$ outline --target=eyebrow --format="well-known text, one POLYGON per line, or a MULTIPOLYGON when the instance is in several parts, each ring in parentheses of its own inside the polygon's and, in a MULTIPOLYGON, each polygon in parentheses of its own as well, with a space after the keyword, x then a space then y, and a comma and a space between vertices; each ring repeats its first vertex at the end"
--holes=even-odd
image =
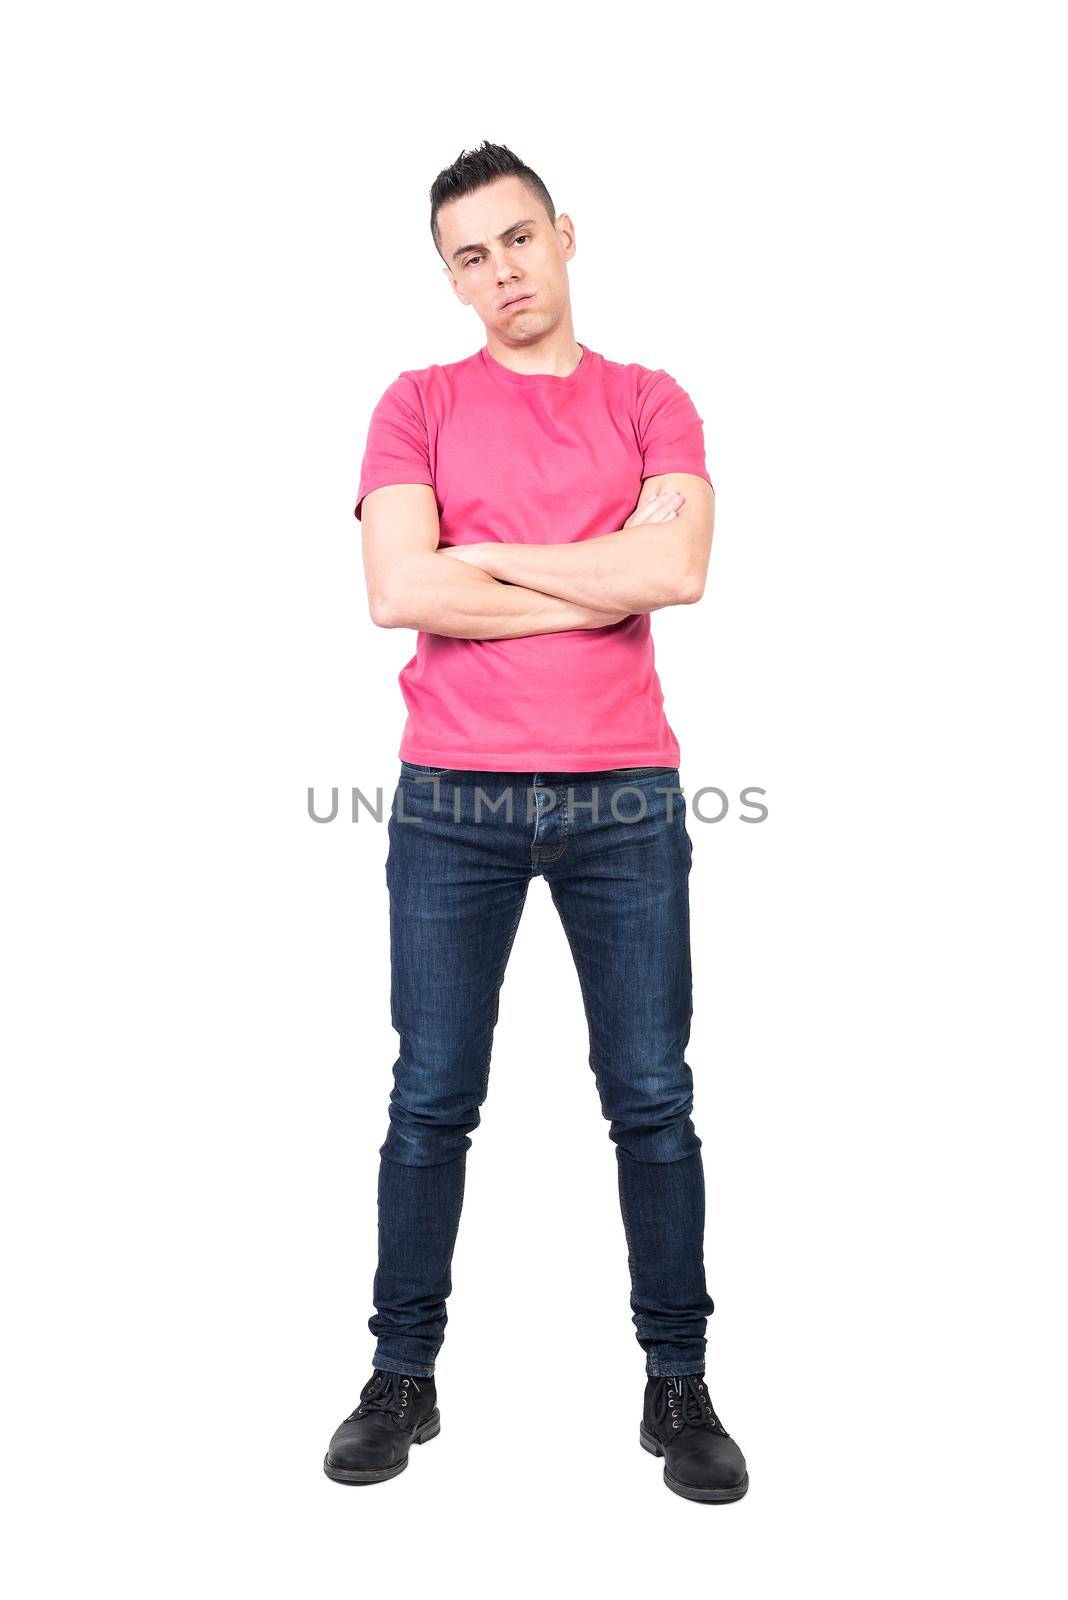
MULTIPOLYGON (((527 218, 514 223, 497 236, 498 242, 502 242, 508 237, 523 227, 534 225, 537 219, 527 218)), ((453 252, 451 257, 454 261, 468 252, 481 250, 482 246, 478 244, 466 244, 453 252)))

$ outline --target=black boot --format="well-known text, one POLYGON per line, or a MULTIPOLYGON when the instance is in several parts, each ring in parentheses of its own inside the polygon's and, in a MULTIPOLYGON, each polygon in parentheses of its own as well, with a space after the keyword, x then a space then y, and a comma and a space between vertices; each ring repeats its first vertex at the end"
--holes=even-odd
POLYGON ((702 1374, 673 1377, 648 1377, 640 1435, 642 1447, 658 1456, 665 1456, 664 1481, 671 1490, 689 1499, 712 1502, 736 1500, 745 1494, 749 1485, 745 1457, 719 1421, 712 1406, 702 1374))
POLYGON ((324 1463, 325 1474, 338 1482, 359 1484, 378 1482, 395 1476, 407 1467, 410 1443, 423 1443, 440 1432, 440 1415, 436 1401, 435 1379, 375 1370, 361 1392, 359 1405, 333 1434, 324 1463))

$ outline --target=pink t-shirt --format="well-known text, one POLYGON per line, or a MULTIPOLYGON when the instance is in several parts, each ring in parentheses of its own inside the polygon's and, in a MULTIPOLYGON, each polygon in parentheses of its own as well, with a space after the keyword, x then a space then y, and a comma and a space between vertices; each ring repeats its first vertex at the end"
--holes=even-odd
MULTIPOLYGON (((465 360, 403 372, 387 387, 372 414, 361 470, 355 516, 366 493, 391 483, 425 483, 435 490, 442 546, 491 541, 565 543, 620 530, 635 508, 644 478, 674 470, 707 478, 702 420, 688 394, 666 371, 610 361, 582 344, 582 359, 568 376, 518 374, 491 357, 486 345, 465 360)), ((398 756, 418 764, 481 770, 566 772, 641 765, 678 766, 680 747, 665 715, 648 614, 635 614, 607 627, 493 640, 469 640, 419 631, 415 653, 398 676, 408 713, 398 756)))

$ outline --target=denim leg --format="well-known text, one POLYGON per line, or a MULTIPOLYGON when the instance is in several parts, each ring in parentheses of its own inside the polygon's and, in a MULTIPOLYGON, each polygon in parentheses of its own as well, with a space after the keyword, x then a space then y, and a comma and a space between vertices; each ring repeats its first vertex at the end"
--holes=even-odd
POLYGON ((401 779, 404 813, 415 820, 399 822, 396 805, 390 819, 387 870, 390 910, 392 1020, 399 1038, 386 1139, 381 1148, 378 1193, 378 1263, 372 1291, 376 1312, 367 1325, 377 1341, 373 1365, 384 1370, 431 1375, 444 1337, 453 1253, 463 1201, 466 1157, 487 1091, 493 1033, 498 1016, 500 988, 529 883, 530 871, 501 827, 454 820, 444 784, 437 809, 428 786, 401 779))
MULTIPOLYGON (((692 1123, 693 1077, 685 1056, 692 1011, 688 884, 692 852, 681 795, 675 794, 669 818, 666 797, 654 791, 663 776, 628 785, 631 795, 619 799, 620 821, 610 812, 611 785, 601 780, 598 822, 576 809, 567 852, 545 872, 575 959, 589 1027, 591 1067, 616 1153, 620 1207, 628 1250, 633 1320, 649 1376, 674 1375, 704 1371, 706 1322, 715 1307, 706 1287, 703 1251, 705 1196, 701 1143, 692 1123)), ((590 798, 574 779, 576 798, 590 798)))

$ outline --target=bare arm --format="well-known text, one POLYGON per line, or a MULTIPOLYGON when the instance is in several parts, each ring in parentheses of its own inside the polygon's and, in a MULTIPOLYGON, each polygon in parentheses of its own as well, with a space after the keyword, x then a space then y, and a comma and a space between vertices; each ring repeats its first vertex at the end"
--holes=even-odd
POLYGON ((628 614, 621 609, 586 605, 508 581, 500 581, 480 568, 453 560, 438 547, 440 527, 434 491, 425 483, 384 486, 365 495, 362 508, 363 558, 371 616, 377 626, 411 628, 453 637, 488 640, 611 626, 628 614))
POLYGON ((617 607, 628 613, 648 612, 665 606, 694 603, 703 595, 714 525, 714 491, 705 478, 682 472, 664 474, 645 480, 637 509, 621 530, 569 543, 555 544, 484 543, 454 547, 448 554, 497 578, 519 584, 527 584, 579 604, 617 607), (658 510, 657 495, 674 491, 677 497, 658 504, 675 507, 674 518, 658 510))

